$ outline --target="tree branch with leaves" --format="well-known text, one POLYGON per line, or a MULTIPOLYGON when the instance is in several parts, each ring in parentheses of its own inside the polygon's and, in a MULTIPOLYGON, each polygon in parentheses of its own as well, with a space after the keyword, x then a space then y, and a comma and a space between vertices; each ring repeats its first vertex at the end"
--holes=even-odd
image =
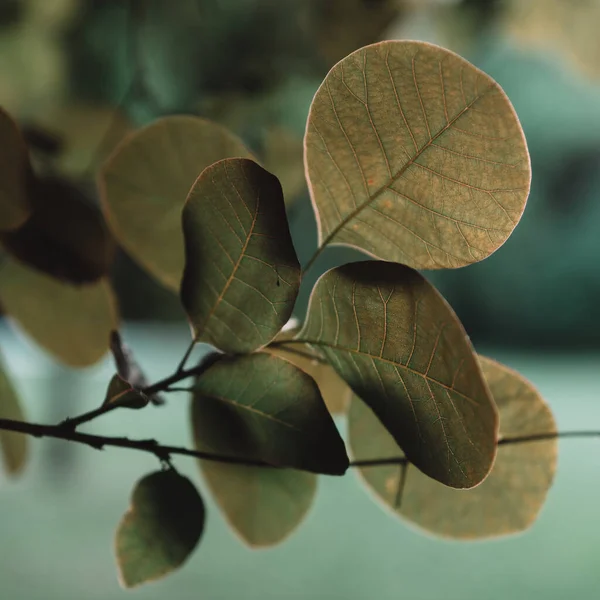
POLYGON ((319 246, 303 270, 292 243, 280 181, 260 165, 241 141, 222 127, 194 116, 167 116, 125 138, 105 163, 98 178, 101 212, 79 211, 82 221, 57 229, 44 217, 57 199, 31 165, 19 130, 7 114, 0 113, 0 235, 4 250, 0 276, 0 301, 17 324, 52 354, 74 367, 92 364, 111 348, 117 369, 98 408, 51 426, 26 422, 4 372, 0 397, 0 441, 9 472, 22 470, 27 451, 24 435, 57 438, 97 448, 116 447, 153 453, 163 469, 142 478, 135 487, 132 504, 117 530, 117 562, 124 585, 133 586, 164 576, 186 562, 202 535, 205 514, 203 501, 193 484, 174 469, 174 456, 195 457, 209 489, 232 527, 252 546, 274 545, 289 535, 305 517, 315 494, 318 474, 342 475, 352 466, 380 500, 400 516, 435 534, 456 538, 496 536, 526 529, 538 514, 554 476, 558 436, 599 435, 595 432, 557 432, 550 410, 532 385, 512 370, 477 354, 453 309, 418 270, 462 267, 487 258, 507 240, 525 209, 531 177, 529 156, 521 127, 510 102, 497 83, 456 54, 423 42, 393 41, 362 47, 334 66, 315 95, 308 117, 304 146, 306 178, 318 226, 319 246), (118 334, 115 302, 108 278, 110 260, 94 261, 98 247, 109 258, 113 238, 154 278, 179 294, 193 332, 190 344, 172 375, 151 385, 118 334), (166 446, 153 439, 140 440, 80 432, 82 426, 118 409, 140 409, 164 402, 165 394, 182 389, 191 393, 190 422, 195 448, 166 446), (321 275, 313 289, 303 325, 287 329, 304 276, 326 249, 339 243, 360 249, 371 259, 339 266, 321 275), (198 365, 187 367, 194 346, 201 342, 214 347, 198 365), (331 415, 345 416, 349 427, 344 442, 331 415), (51 262, 38 260, 41 230, 51 262), (514 498, 513 509, 506 509, 506 496, 514 498))

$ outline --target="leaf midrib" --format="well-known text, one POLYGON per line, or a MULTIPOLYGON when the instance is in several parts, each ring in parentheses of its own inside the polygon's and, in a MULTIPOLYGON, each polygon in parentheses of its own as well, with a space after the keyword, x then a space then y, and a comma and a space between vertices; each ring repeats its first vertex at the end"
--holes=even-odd
POLYGON ((197 335, 197 339, 200 339, 202 335, 208 328, 210 320, 214 315, 224 298, 226 293, 234 279, 244 257, 255 227, 259 212, 260 202, 260 195, 258 195, 256 201, 255 213, 254 213, 252 222, 247 234, 244 244, 240 252, 240 254, 221 292, 212 307, 206 319, 202 332, 197 335))
POLYGON ((426 144, 418 150, 415 154, 397 173, 392 176, 387 184, 382 186, 371 195, 367 199, 364 203, 357 207, 338 224, 328 235, 321 244, 321 248, 323 248, 332 242, 333 238, 352 220, 386 191, 390 186, 401 178, 404 174, 429 147, 454 124, 478 101, 490 91, 496 88, 496 84, 491 84, 462 109, 453 119, 449 120, 443 128, 428 140, 426 144))

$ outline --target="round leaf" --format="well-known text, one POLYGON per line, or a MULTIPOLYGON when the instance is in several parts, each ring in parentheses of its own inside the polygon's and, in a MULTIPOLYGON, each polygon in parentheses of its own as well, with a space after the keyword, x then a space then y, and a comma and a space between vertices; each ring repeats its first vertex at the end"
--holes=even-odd
POLYGON ((214 498, 229 524, 245 543, 253 547, 263 547, 278 544, 288 537, 301 523, 313 502, 316 491, 317 477, 314 473, 286 469, 243 466, 205 461, 199 461, 201 470, 214 498))
MULTIPOLYGON (((6 470, 11 475, 17 475, 22 471, 26 463, 28 456, 28 440, 25 434, 10 431, 0 430, 0 450, 6 470)), ((4 368, 0 364, 0 418, 15 420, 20 421, 25 421, 24 414, 20 404, 19 399, 13 386, 6 374, 4 368)))
POLYGON ((311 295, 307 319, 298 339, 314 346, 332 365, 358 396, 370 406, 412 462, 425 473, 448 486, 466 488, 479 484, 490 471, 496 452, 497 412, 472 347, 456 315, 436 290, 418 272, 399 264, 373 261, 346 264, 330 271, 319 279, 311 295))
POLYGON ((125 138, 117 147, 102 169, 99 182, 102 205, 107 221, 118 241, 137 262, 167 287, 178 291, 184 266, 184 247, 181 226, 181 212, 187 195, 196 178, 206 167, 223 158, 251 156, 240 140, 218 125, 193 116, 170 116, 161 119, 125 138))
POLYGON ((89 283, 107 275, 113 263, 115 244, 107 229, 101 214, 75 186, 56 177, 32 181, 31 190, 32 215, 24 225, 17 230, 3 234, 0 238, 5 249, 21 261, 37 269, 63 280, 75 283, 89 283))
POLYGON ((264 353, 259 353, 232 358, 222 358, 201 375, 196 382, 192 411, 192 422, 195 444, 199 450, 264 462, 281 467, 290 467, 321 473, 340 475, 347 471, 348 461, 344 444, 312 378, 286 360, 264 353))
POLYGON ((134 490, 130 508, 121 521, 116 534, 116 553, 121 582, 126 587, 132 587, 161 578, 182 566, 197 545, 203 532, 205 517, 205 508, 201 497, 189 479, 180 475, 173 470, 154 472, 140 480, 134 490))
MULTIPOLYGON (((497 458, 490 474, 482 484, 473 490, 463 491, 452 490, 425 476, 410 464, 361 467, 360 472, 366 484, 385 505, 415 524, 433 534, 446 537, 465 539, 494 537, 522 531, 528 528, 538 515, 553 479, 556 465, 557 445, 556 439, 507 443, 511 440, 556 432, 555 424, 550 410, 533 386, 517 373, 489 359, 481 358, 482 367, 499 409, 501 437, 497 458)), ((365 404, 354 398, 349 413, 349 438, 353 454, 359 461, 403 456, 398 446, 365 404)))
POLYGON ((196 340, 209 343, 228 353, 250 352, 270 342, 291 316, 300 283, 300 267, 292 242, 288 226, 281 187, 277 179, 253 161, 246 159, 225 159, 204 170, 190 191, 183 213, 186 264, 181 289, 181 299, 190 320, 196 340))
POLYGON ((484 259, 505 242, 522 216, 530 186, 530 161, 522 130, 511 104, 496 82, 456 54, 424 42, 387 41, 362 48, 335 65, 315 95, 310 111, 305 139, 305 162, 311 195, 317 216, 321 246, 331 243, 353 245, 380 259, 401 262, 415 268, 456 268, 484 259))
POLYGON ((31 173, 28 150, 16 124, 4 110, 0 109, 0 231, 6 231, 18 228, 27 220, 30 214, 30 206, 28 194, 28 189, 31 173))
POLYGON ((111 330, 116 329, 117 313, 114 296, 108 281, 102 279, 92 284, 77 286, 59 281, 9 258, 5 257, 0 267, 0 302, 7 313, 40 345, 57 358, 68 365, 76 367, 88 366, 98 361, 108 349, 111 330))

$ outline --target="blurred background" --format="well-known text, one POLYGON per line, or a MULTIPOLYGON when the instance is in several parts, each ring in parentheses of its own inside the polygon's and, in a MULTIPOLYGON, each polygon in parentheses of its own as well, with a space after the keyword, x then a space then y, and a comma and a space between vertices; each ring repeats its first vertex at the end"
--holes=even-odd
MULTIPOLYGON (((98 166, 125 134, 164 115, 186 113, 208 117, 236 131, 283 183, 293 238, 302 263, 316 248, 316 229, 303 175, 302 140, 310 100, 330 67, 357 47, 383 39, 416 39, 434 42, 458 52, 500 82, 520 117, 532 156, 533 184, 525 216, 506 244, 486 261, 460 270, 427 273, 454 307, 478 349, 520 370, 538 386, 555 412, 560 429, 599 427, 600 291, 600 0, 0 0, 0 103, 23 127, 37 163, 96 201, 95 178, 98 166)), ((562 443, 557 481, 538 523, 526 534, 500 541, 471 544, 440 542, 416 534, 375 506, 352 474, 342 480, 322 479, 318 500, 303 528, 283 547, 253 553, 239 544, 210 503, 207 533, 199 550, 179 574, 135 593, 140 598, 158 598, 169 592, 174 598, 357 598, 461 599, 598 597, 600 526, 595 531, 600 451, 594 440, 562 443)), ((102 453, 45 441, 35 443, 33 464, 16 484, 0 480, 0 598, 13 599, 118 598, 126 594, 117 587, 110 549, 113 530, 127 504, 132 482, 156 465, 153 459, 115 450, 102 453)), ((177 297, 154 281, 121 251, 112 273, 129 342, 153 380, 169 373, 183 354, 189 335, 177 297)), ((7 323, 0 330, 2 350, 32 420, 50 422, 97 405, 111 372, 110 360, 79 373, 59 366, 7 323)), ((144 415, 108 416, 99 427, 107 433, 155 436, 167 443, 188 443, 185 398, 174 398, 167 409, 148 409, 144 415)), ((324 253, 303 289, 296 312, 302 319, 312 282, 326 268, 361 257, 357 252, 341 248, 324 253)), ((193 463, 176 463, 197 479, 193 463)))

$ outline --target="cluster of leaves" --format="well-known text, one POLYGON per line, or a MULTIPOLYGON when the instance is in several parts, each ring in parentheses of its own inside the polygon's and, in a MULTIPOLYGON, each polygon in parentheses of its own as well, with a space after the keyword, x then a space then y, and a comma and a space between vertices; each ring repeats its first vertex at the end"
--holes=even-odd
MULTIPOLYGON (((195 375, 191 408, 192 433, 205 481, 230 524, 249 545, 262 546, 279 543, 302 521, 314 498, 318 474, 343 475, 351 464, 377 496, 400 516, 436 534, 460 538, 500 535, 525 529, 537 515, 554 475, 556 449, 552 415, 533 387, 510 369, 477 355, 453 310, 417 269, 458 268, 486 258, 506 241, 521 217, 529 191, 530 163, 523 133, 510 102, 496 82, 457 55, 423 42, 395 42, 373 44, 350 54, 331 70, 316 93, 309 113, 304 144, 305 171, 319 230, 319 249, 303 271, 291 240, 281 185, 234 136, 221 127, 193 116, 165 117, 124 139, 102 168, 99 181, 102 210, 113 236, 138 263, 166 286, 179 292, 196 342, 209 343, 216 350, 201 368, 185 370, 186 356, 168 384, 195 375), (304 274, 323 250, 333 244, 352 245, 373 259, 339 266, 322 275, 313 288, 304 325, 287 329, 304 274), (352 463, 331 414, 346 414, 352 463)), ((61 268, 30 259, 29 243, 53 243, 39 233, 52 221, 36 198, 26 151, 11 121, 5 116, 3 155, 2 222, 6 257, 0 273, 0 296, 5 307, 34 337, 40 335, 29 319, 41 312, 40 299, 67 288, 73 300, 60 296, 72 320, 79 310, 86 320, 72 327, 104 328, 98 340, 110 329, 96 288, 103 280, 108 253, 85 252, 97 230, 61 231, 61 248, 72 263, 48 247, 44 259, 56 258, 61 268), (24 286, 34 276, 50 283, 29 296, 24 286)), ((169 573, 186 560, 201 538, 205 505, 191 482, 173 470, 169 456, 154 452, 168 463, 166 469, 146 476, 135 487, 131 507, 117 531, 117 559, 124 584, 133 586, 169 573)), ((169 384, 148 387, 115 334, 111 341, 119 367, 98 415, 118 406, 142 408, 156 391, 169 391, 169 384)), ((73 341, 61 321, 59 340, 45 346, 66 360, 73 341)), ((78 347, 77 357, 93 355, 78 347)), ((87 418, 70 422, 73 429, 87 418)))

